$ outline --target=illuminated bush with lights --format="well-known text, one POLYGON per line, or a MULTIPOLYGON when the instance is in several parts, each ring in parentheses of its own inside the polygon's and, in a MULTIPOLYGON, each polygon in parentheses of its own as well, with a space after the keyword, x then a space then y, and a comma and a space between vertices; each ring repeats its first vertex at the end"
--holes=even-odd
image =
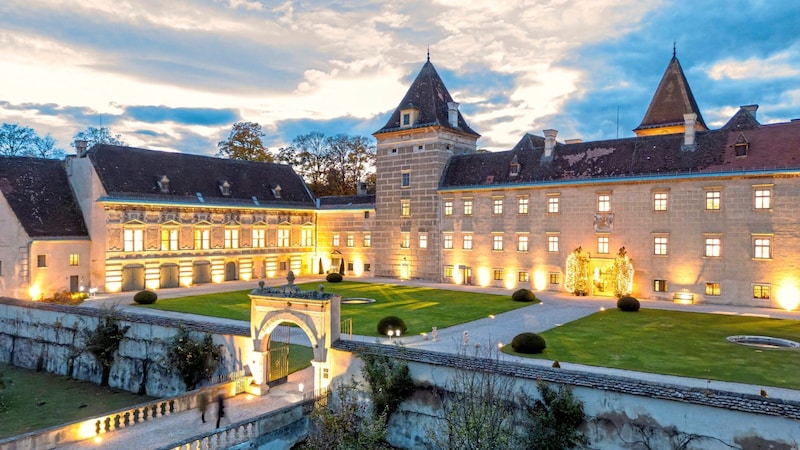
POLYGON ((621 311, 630 312, 638 312, 640 308, 640 302, 635 298, 631 296, 624 296, 619 298, 617 302, 617 306, 621 311))
POLYGON ((543 337, 538 334, 529 332, 519 334, 513 338, 511 345, 513 350, 518 353, 531 354, 538 354, 543 352, 546 347, 546 343, 543 337))
POLYGON ((538 301, 534 293, 528 289, 523 288, 519 289, 512 294, 512 300, 519 302, 533 302, 538 301))
POLYGON ((133 299, 136 303, 143 304, 151 304, 155 303, 157 299, 157 295, 155 292, 148 290, 144 290, 135 294, 133 299))
POLYGON ((329 273, 326 277, 326 281, 333 283, 337 283, 343 281, 343 277, 341 274, 337 273, 333 272, 335 273, 329 273))
POLYGON ((401 319, 395 316, 387 316, 382 319, 378 322, 377 329, 378 333, 385 336, 389 334, 389 331, 393 331, 395 335, 402 335, 406 334, 407 328, 405 322, 401 319))

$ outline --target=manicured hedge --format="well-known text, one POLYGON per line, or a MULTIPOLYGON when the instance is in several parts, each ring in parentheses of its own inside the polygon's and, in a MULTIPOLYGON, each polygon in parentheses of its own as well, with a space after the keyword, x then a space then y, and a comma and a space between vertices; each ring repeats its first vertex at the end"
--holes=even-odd
POLYGON ((402 335, 406 335, 407 327, 404 321, 398 317, 394 316, 387 316, 382 319, 378 322, 377 329, 378 333, 385 336, 388 335, 388 331, 391 330, 396 331, 394 332, 400 331, 402 335))
POLYGON ((635 298, 631 296, 624 296, 619 298, 617 302, 617 307, 621 310, 627 312, 638 312, 640 308, 640 302, 635 298))
POLYGON ((329 273, 326 277, 326 281, 333 283, 337 283, 343 281, 343 277, 341 274, 337 273, 333 272, 335 273, 329 273))
POLYGON ((152 304, 156 302, 157 298, 156 292, 148 290, 144 290, 135 294, 133 299, 136 303, 143 304, 152 304))
POLYGON ((535 354, 542 353, 546 347, 546 343, 543 337, 535 333, 529 332, 525 332, 514 337, 511 343, 512 348, 516 353, 535 354))
POLYGON ((519 289, 512 294, 512 300, 519 302, 533 302, 537 300, 537 299, 534 293, 528 289, 523 288, 519 289))

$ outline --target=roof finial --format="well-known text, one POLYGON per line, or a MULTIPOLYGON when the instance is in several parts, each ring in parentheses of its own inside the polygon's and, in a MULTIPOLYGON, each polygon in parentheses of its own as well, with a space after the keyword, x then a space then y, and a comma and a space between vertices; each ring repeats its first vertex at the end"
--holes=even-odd
POLYGON ((427 62, 430 62, 430 46, 428 46, 427 51, 427 62))
POLYGON ((676 56, 676 41, 673 41, 673 58, 677 57, 676 56))

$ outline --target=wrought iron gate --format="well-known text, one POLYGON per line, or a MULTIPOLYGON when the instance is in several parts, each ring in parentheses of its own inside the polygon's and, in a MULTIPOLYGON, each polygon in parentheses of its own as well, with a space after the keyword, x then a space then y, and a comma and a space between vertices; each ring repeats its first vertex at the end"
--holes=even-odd
POLYGON ((292 327, 285 325, 279 325, 273 331, 270 336, 268 356, 269 359, 268 364, 268 386, 272 387, 287 382, 289 369, 290 331, 292 327))

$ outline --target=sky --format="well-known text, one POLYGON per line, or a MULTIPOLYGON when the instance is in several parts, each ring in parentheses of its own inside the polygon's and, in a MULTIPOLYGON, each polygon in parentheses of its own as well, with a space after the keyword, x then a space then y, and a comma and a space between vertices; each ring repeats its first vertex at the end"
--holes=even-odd
POLYGON ((493 151, 510 149, 528 132, 541 136, 544 129, 557 129, 559 139, 599 140, 633 136, 675 49, 705 121, 712 129, 722 126, 742 105, 759 104, 757 118, 762 124, 800 119, 800 1, 682 0, 442 0, 389 2, 364 0, 318 1, 194 0, 1 0, 0 5, 0 122, 32 127, 40 136, 51 134, 58 147, 74 154, 70 144, 77 131, 104 125, 132 146, 214 156, 236 121, 258 122, 265 133, 264 142, 272 150, 290 144, 294 137, 312 132, 369 136, 384 125, 425 62, 427 53, 470 126, 482 135, 478 147, 493 151))

